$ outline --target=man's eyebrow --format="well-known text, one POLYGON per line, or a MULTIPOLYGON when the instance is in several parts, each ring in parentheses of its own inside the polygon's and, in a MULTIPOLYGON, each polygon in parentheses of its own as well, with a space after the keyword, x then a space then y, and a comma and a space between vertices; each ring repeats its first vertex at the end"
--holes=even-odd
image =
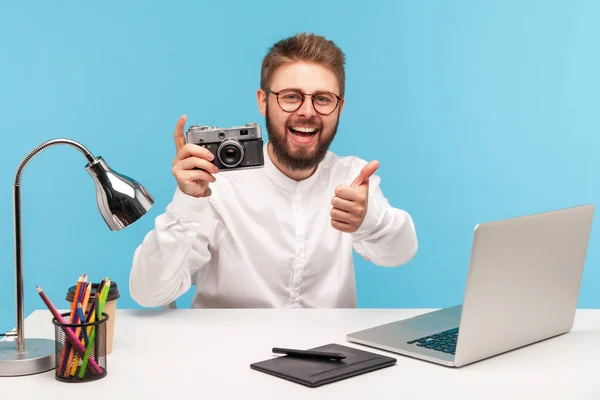
POLYGON ((324 93, 322 92, 332 93, 336 94, 337 93, 333 90, 323 89, 318 89, 312 92, 306 91, 302 89, 295 87, 285 87, 277 91, 280 92, 286 90, 295 90, 299 91, 303 93, 309 93, 307 94, 314 93, 324 93))

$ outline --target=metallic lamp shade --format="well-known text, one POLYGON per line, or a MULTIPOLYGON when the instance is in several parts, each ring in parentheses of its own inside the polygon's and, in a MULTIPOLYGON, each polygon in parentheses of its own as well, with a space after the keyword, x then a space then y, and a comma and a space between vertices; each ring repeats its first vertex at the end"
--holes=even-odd
POLYGON ((146 213, 154 203, 152 196, 135 180, 110 169, 102 157, 97 157, 94 162, 88 163, 86 169, 93 178, 96 188, 96 195, 98 207, 101 214, 108 226, 112 231, 119 230, 133 223, 146 213))

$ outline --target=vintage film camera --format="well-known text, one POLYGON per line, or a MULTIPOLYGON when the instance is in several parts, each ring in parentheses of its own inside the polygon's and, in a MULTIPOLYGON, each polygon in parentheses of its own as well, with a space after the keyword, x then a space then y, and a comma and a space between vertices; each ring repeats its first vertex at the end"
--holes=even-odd
POLYGON ((260 124, 252 123, 247 123, 243 126, 236 126, 229 128, 225 128, 191 125, 186 134, 186 138, 187 142, 199 145, 208 149, 215 157, 212 162, 221 171, 260 168, 264 166, 263 143, 260 124))

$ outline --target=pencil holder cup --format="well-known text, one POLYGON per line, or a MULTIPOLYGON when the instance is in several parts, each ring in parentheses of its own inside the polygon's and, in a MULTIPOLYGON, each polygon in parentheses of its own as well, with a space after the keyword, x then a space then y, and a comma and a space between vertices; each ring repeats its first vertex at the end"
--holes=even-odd
POLYGON ((61 314, 63 321, 57 321, 55 317, 52 322, 55 327, 55 377, 58 381, 77 383, 97 380, 107 376, 107 365, 106 342, 108 314, 103 313, 101 319, 93 322, 85 323, 70 323, 70 312, 61 314))

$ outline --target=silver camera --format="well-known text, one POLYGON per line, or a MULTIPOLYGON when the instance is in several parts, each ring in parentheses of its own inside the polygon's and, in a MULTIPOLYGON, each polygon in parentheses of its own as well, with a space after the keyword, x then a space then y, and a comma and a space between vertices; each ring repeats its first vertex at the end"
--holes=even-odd
POLYGON ((212 163, 222 171, 229 170, 259 168, 264 166, 263 143, 261 132, 261 127, 256 123, 247 123, 243 126, 236 126, 229 128, 221 128, 214 126, 207 126, 191 125, 187 131, 186 136, 187 143, 192 143, 205 147, 215 156, 212 163))

